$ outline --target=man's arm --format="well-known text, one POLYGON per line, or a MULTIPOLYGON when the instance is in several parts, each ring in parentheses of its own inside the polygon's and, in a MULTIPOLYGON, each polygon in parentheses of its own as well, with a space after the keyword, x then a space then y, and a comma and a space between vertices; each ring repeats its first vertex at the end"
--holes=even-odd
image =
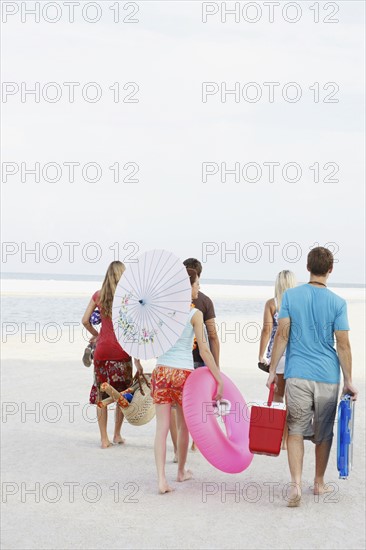
POLYGON ((220 368, 219 366, 220 344, 218 335, 216 327, 215 318, 211 318, 213 319, 206 320, 205 324, 207 331, 210 349, 215 361, 216 365, 220 368))
POLYGON ((340 331, 335 331, 336 345, 337 351, 343 375, 344 380, 344 384, 342 393, 343 395, 347 393, 351 394, 353 396, 353 400, 357 399, 358 392, 356 388, 352 385, 352 360, 351 347, 350 345, 348 331, 344 330, 343 331, 339 330, 340 331))
POLYGON ((266 386, 270 389, 271 384, 275 381, 276 373, 276 369, 279 362, 286 348, 288 342, 290 330, 291 322, 289 317, 279 319, 276 333, 273 346, 271 358, 269 375, 266 386))

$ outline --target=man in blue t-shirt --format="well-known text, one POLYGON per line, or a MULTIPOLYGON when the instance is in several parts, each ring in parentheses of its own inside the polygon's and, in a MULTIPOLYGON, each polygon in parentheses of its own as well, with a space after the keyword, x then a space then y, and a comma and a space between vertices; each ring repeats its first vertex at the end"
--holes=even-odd
POLYGON ((355 401, 358 392, 352 383, 352 360, 348 333, 349 329, 346 302, 327 288, 326 282, 333 268, 333 254, 327 249, 320 246, 311 250, 307 259, 307 268, 310 273, 310 281, 306 284, 286 291, 283 295, 278 327, 273 348, 269 377, 267 381, 268 389, 275 380, 276 367, 287 345, 284 377, 286 381, 287 422, 289 433, 287 445, 292 485, 288 506, 299 506, 301 498, 301 482, 304 451, 303 439, 309 439, 315 443, 315 467, 314 494, 322 494, 327 492, 324 478, 333 438, 333 427, 338 398, 341 366, 344 380, 343 393, 351 394, 355 401), (336 350, 334 346, 334 335, 336 340, 336 350))

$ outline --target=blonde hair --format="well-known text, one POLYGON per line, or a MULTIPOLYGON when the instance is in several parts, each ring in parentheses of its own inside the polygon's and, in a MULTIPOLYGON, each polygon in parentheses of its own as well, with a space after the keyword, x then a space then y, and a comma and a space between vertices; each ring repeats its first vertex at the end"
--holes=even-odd
POLYGON ((122 275, 125 270, 125 266, 122 262, 118 261, 113 261, 109 266, 106 273, 102 286, 100 293, 99 304, 103 314, 106 317, 112 317, 112 307, 114 295, 119 281, 122 275))
POLYGON ((280 310, 281 306, 282 298, 283 294, 287 289, 296 287, 296 280, 295 276, 293 272, 287 270, 283 270, 277 275, 275 283, 275 297, 277 301, 277 309, 280 310))

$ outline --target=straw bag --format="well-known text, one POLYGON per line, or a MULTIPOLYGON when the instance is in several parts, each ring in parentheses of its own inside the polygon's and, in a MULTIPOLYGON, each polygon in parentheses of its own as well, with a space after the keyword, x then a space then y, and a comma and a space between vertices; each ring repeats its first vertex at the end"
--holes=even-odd
POLYGON ((151 421, 155 414, 155 406, 153 402, 153 399, 150 394, 150 388, 151 374, 146 374, 144 373, 140 375, 136 373, 133 384, 131 388, 133 395, 132 400, 126 408, 123 408, 123 412, 125 417, 130 424, 138 426, 143 425, 151 421))

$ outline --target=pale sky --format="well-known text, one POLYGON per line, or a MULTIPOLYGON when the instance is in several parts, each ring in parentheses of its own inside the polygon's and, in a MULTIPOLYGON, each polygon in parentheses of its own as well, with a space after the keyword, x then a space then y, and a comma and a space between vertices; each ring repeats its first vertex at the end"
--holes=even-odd
MULTIPOLYGON (((21 4, 33 7, 35 2, 2 2, 20 8, 2 24, 3 148, 2 268, 3 272, 86 274, 104 273, 110 261, 118 257, 127 264, 139 251, 165 247, 183 259, 192 255, 204 260, 204 278, 272 280, 280 269, 292 269, 300 280, 306 279, 306 256, 313 243, 330 244, 337 260, 332 280, 342 283, 364 282, 364 52, 364 2, 338 1, 339 12, 334 16, 326 2, 319 2, 319 23, 314 22, 313 2, 297 2, 302 14, 297 24, 285 21, 281 12, 288 2, 281 2, 272 24, 264 2, 254 2, 263 12, 256 24, 228 16, 226 24, 220 21, 220 10, 202 23, 202 2, 165 1, 161 2, 120 2, 122 19, 138 5, 137 23, 113 23, 112 1, 96 2, 101 11, 101 20, 93 24, 80 18, 82 3, 75 7, 75 22, 70 24, 65 3, 58 1, 60 20, 52 24, 21 12, 21 4), (114 103, 111 86, 118 81, 122 98, 135 90, 133 86, 123 89, 127 82, 137 83, 136 103, 114 103), (85 101, 80 91, 88 82, 96 82, 103 94, 96 104, 85 101), (103 171, 99 182, 83 180, 82 166, 95 162, 103 171), (110 166, 120 163, 121 180, 138 165, 137 182, 114 182, 110 166), (281 173, 287 163, 295 163, 302 169, 299 182, 285 181, 281 173), (62 95, 57 103, 46 102, 48 82, 57 82, 62 95), (41 92, 39 104, 32 95, 21 101, 22 81, 23 88, 33 88, 38 81, 41 92), (61 167, 59 182, 46 181, 56 174, 52 166, 43 178, 42 168, 52 161, 61 167), (239 181, 231 174, 222 182, 221 163, 229 169, 240 167, 239 181), (302 98, 292 103, 283 99, 287 83, 297 83, 288 89, 288 98, 300 89, 302 98), (232 94, 221 100, 220 90, 233 89, 236 82, 240 94, 237 102, 232 94), (219 91, 202 102, 203 82, 212 83, 210 89, 219 91), (40 181, 21 170, 33 168, 36 162, 40 163, 40 181), (81 163, 75 170, 75 182, 69 182, 67 162, 81 163), (76 82, 74 103, 69 103, 66 82, 76 82), (202 163, 210 163, 209 170, 218 172, 202 181, 202 163), (269 82, 275 82, 273 103, 268 101, 269 82), (253 180, 260 166, 258 181, 243 181, 242 169, 253 180), (268 163, 279 163, 270 182, 268 163), (257 89, 263 96, 255 103, 249 101, 257 89), (74 258, 70 261, 70 246, 63 243, 75 243, 74 258), (339 23, 323 23, 324 17, 339 19, 339 23), (26 249, 37 249, 37 255, 24 255, 26 249), (324 103, 324 98, 340 100, 336 103, 324 103), (226 250, 236 250, 236 254, 224 255, 226 250), (19 92, 3 96, 14 88, 19 92), (98 251, 101 259, 92 261, 98 251)), ((295 168, 289 166, 287 179, 296 178, 295 168)), ((211 2, 211 9, 221 8, 221 2, 211 2)), ((57 88, 48 88, 50 98, 57 88)), ((56 17, 51 9, 45 17, 56 17)), ((91 167, 87 177, 95 177, 91 167)))

